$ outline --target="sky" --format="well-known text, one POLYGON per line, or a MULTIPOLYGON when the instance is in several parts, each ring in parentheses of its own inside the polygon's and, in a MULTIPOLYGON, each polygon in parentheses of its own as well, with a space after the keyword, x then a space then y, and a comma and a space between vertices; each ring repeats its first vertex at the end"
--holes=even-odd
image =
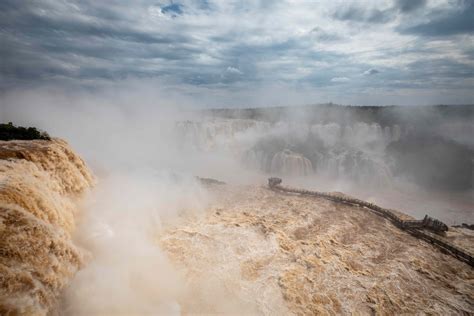
POLYGON ((117 0, 95 1, 38 0, 34 1, 2 0, 0 4, 0 94, 45 86, 92 90, 115 85, 127 86, 129 82, 159 90, 166 95, 184 97, 202 106, 224 107, 308 104, 330 102, 346 104, 384 105, 389 104, 474 104, 474 0, 391 0, 363 1, 227 0, 171 1, 155 0, 121 1, 117 0))

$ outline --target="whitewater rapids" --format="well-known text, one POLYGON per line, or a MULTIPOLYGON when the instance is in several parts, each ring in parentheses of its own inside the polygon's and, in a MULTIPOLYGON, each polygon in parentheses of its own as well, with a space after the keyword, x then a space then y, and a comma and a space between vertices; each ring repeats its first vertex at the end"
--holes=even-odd
MULTIPOLYGON (((139 199, 129 199, 130 208, 125 208, 126 217, 119 217, 119 205, 113 203, 109 213, 116 234, 125 236, 117 243, 109 243, 110 236, 103 236, 95 252, 77 246, 73 237, 80 212, 79 200, 95 183, 94 177, 80 157, 74 153, 64 141, 56 139, 52 141, 18 141, 0 142, 0 315, 13 315, 105 315, 124 313, 138 316, 144 309, 140 302, 177 302, 171 308, 180 315, 209 314, 284 315, 345 314, 474 314, 474 272, 471 267, 397 228, 388 221, 358 207, 338 204, 324 199, 276 193, 263 186, 194 183, 187 192, 178 188, 173 196, 169 194, 160 196, 161 200, 168 198, 165 209, 179 206, 176 217, 162 217, 152 234, 142 234, 133 241, 145 244, 130 243, 129 237, 142 231, 132 231, 137 214, 154 215, 149 212, 134 213, 133 203, 153 210, 154 198, 141 204, 139 199), (79 297, 73 311, 89 311, 89 313, 76 313, 63 309, 61 299, 65 291, 79 297), (114 303, 115 296, 95 296, 96 291, 130 293, 122 290, 127 287, 136 291, 114 303), (205 193, 207 204, 197 211, 199 199, 192 199, 195 185, 205 193), (106 271, 118 276, 110 286, 101 277, 106 271), (122 301, 130 298, 140 304, 120 310, 122 301)), ((472 252, 474 233, 466 229, 450 228, 447 238, 472 252)), ((87 210, 100 212, 104 205, 100 203, 98 208, 87 210)), ((139 222, 149 222, 149 218, 139 218, 139 222)))
POLYGON ((71 150, 66 142, 58 139, 51 141, 36 140, 32 141, 0 141, 0 315, 48 315, 58 306, 58 296, 84 262, 84 253, 72 243, 72 236, 75 226, 75 216, 78 211, 77 200, 83 192, 93 185, 94 178, 80 157, 71 150))
MULTIPOLYGON (((291 315, 380 314, 384 315, 424 313, 441 315, 474 313, 474 272, 471 267, 397 228, 387 220, 358 207, 339 204, 320 198, 277 193, 260 186, 239 186, 225 185, 208 187, 214 195, 214 201, 209 207, 205 216, 198 218, 189 218, 182 224, 160 235, 160 244, 187 280, 190 292, 181 306, 184 314, 202 314, 291 315)), ((448 239, 472 250, 474 235, 470 231, 450 228, 448 239)))

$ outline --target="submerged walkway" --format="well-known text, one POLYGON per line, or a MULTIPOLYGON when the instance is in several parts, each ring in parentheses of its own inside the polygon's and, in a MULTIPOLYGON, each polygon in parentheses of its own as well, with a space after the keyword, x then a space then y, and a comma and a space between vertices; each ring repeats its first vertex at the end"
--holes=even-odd
POLYGON ((427 215, 421 220, 404 220, 393 211, 389 209, 386 209, 372 203, 358 199, 349 197, 339 194, 324 192, 313 191, 288 187, 281 185, 282 180, 279 178, 268 178, 268 184, 271 190, 282 192, 313 196, 324 198, 335 202, 353 205, 368 209, 378 215, 388 219, 396 226, 416 237, 429 242, 458 259, 467 263, 474 268, 474 256, 470 252, 455 245, 439 235, 448 230, 448 226, 440 221, 432 218, 427 215), (433 233, 427 230, 435 232, 433 233))

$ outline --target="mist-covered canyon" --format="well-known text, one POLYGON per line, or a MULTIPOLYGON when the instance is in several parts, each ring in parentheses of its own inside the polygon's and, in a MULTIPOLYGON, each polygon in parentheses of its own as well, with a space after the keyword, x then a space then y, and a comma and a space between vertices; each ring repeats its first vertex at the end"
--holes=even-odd
POLYGON ((167 107, 155 108, 146 103, 133 108, 114 99, 94 97, 69 99, 65 96, 31 92, 9 101, 1 116, 8 122, 36 126, 49 132, 53 139, 0 141, 0 209, 2 242, 0 312, 30 315, 99 315, 118 314, 141 315, 248 314, 257 315, 377 313, 412 313, 421 311, 438 314, 472 312, 472 267, 426 242, 414 237, 366 209, 318 198, 278 193, 266 187, 268 177, 279 176, 288 185, 318 191, 339 192, 394 209, 408 219, 421 219, 427 213, 451 226, 441 237, 467 252, 472 252, 472 229, 451 225, 472 224, 473 143, 471 139, 473 106, 357 107, 330 104, 271 108, 194 110, 167 107), (75 111, 66 110, 58 100, 70 102, 75 111), (31 101, 36 100, 41 106, 36 108, 31 101))
POLYGON ((277 175, 299 184, 325 190, 347 191, 394 207, 401 208, 415 216, 421 216, 424 212, 433 213, 452 224, 472 222, 473 190, 473 167, 474 145, 472 141, 474 112, 471 106, 365 107, 348 107, 333 105, 232 110, 228 109, 204 111, 200 119, 176 122, 180 143, 201 152, 217 152, 231 155, 245 170, 264 175, 277 175))

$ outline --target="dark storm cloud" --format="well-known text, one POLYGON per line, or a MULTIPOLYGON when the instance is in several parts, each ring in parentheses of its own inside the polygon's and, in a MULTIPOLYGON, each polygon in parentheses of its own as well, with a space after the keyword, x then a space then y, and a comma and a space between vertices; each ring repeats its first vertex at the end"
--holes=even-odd
POLYGON ((390 6, 383 8, 370 7, 365 3, 356 2, 356 3, 335 11, 333 17, 338 20, 345 21, 359 22, 380 24, 389 22, 395 19, 398 13, 407 14, 423 7, 426 5, 426 0, 394 0, 390 6))
POLYGON ((173 3, 174 4, 167 5, 162 7, 161 12, 165 14, 169 14, 175 17, 178 15, 182 15, 184 12, 184 8, 181 4, 173 3))
POLYGON ((400 11, 404 13, 411 12, 425 6, 427 1, 425 0, 395 0, 394 3, 394 7, 395 7, 400 11))
POLYGON ((426 8, 427 0, 394 0, 384 7, 377 7, 371 6, 364 2, 359 2, 357 1, 341 8, 337 8, 333 14, 333 18, 341 21, 365 23, 382 24, 395 20, 398 15, 410 15, 422 8, 426 8))
POLYGON ((259 85, 281 83, 321 88, 342 85, 356 88, 409 86, 412 81, 412 87, 435 85, 447 78, 465 80, 469 79, 469 61, 452 62, 456 55, 472 61, 472 48, 465 44, 454 53, 452 46, 439 48, 428 45, 433 34, 459 34, 473 28, 466 17, 472 13, 472 2, 443 3, 440 7, 426 1, 406 0, 375 2, 371 5, 357 1, 337 5, 332 2, 291 4, 290 2, 269 0, 242 2, 231 2, 223 0, 195 1, 142 0, 135 2, 116 0, 106 2, 89 0, 77 1, 20 1, 0 0, 0 89, 21 83, 64 82, 79 83, 101 81, 107 82, 125 78, 158 78, 175 85, 209 86, 230 89, 245 85, 251 89, 259 85), (404 39, 404 34, 416 35, 412 45, 404 39), (430 71, 430 67, 443 67, 436 72, 430 71), (428 59, 439 61, 426 64, 428 59), (394 22, 402 23, 397 29, 394 22), (407 65, 405 60, 414 61, 407 65))
MULTIPOLYGON (((156 32, 140 30, 131 23, 127 23, 127 16, 104 6, 84 5, 86 1, 71 8, 44 2, 3 1, 0 8, 0 33, 3 41, 0 49, 2 79, 2 83, 29 80, 63 77, 113 79, 135 76, 157 75, 164 72, 153 69, 145 69, 142 65, 148 60, 160 59, 171 63, 178 60, 191 59, 201 51, 193 46, 189 37, 179 33, 156 32)), ((167 9, 176 11, 177 7, 172 7, 167 9)))
POLYGON ((429 21, 427 22, 408 27, 403 26, 399 27, 399 32, 406 34, 414 34, 433 37, 434 36, 448 36, 460 34, 473 34, 474 30, 474 1, 458 1, 455 7, 445 10, 437 10, 428 14, 429 21))
POLYGON ((326 31, 319 27, 314 27, 311 31, 309 35, 309 36, 313 36, 318 42, 330 42, 342 40, 343 38, 341 35, 331 32, 326 31))
POLYGON ((421 78, 430 79, 434 81, 451 81, 457 78, 472 78, 474 73, 474 65, 470 64, 462 63, 452 59, 444 58, 439 58, 431 60, 419 60, 408 64, 408 69, 411 75, 421 79, 421 78))
MULTIPOLYGON (((472 84, 468 79, 472 78, 474 71, 474 65, 458 62, 454 60, 446 58, 437 58, 429 60, 420 60, 409 63, 401 70, 390 68, 385 69, 377 73, 376 80, 371 82, 371 87, 383 87, 391 89, 435 89, 444 90, 449 89, 455 91, 461 89, 471 89, 472 84)), ((362 77, 366 80, 371 80, 374 76, 366 75, 362 77)), ((364 85, 363 79, 359 84, 364 85)))
POLYGON ((0 14, 0 27, 3 32, 19 33, 33 38, 38 37, 51 38, 49 37, 85 36, 120 39, 126 41, 144 43, 170 43, 176 41, 175 36, 179 36, 178 40, 186 40, 177 34, 172 37, 160 34, 152 34, 136 30, 130 27, 126 27, 105 21, 102 16, 87 20, 75 18, 67 12, 53 12, 49 15, 34 11, 27 5, 21 7, 17 5, 16 10, 8 9, 3 10, 0 14))
POLYGON ((339 20, 346 21, 360 22, 375 23, 386 23, 394 18, 392 10, 382 10, 375 8, 370 9, 363 6, 356 5, 352 5, 337 11, 333 14, 334 18, 339 20))

